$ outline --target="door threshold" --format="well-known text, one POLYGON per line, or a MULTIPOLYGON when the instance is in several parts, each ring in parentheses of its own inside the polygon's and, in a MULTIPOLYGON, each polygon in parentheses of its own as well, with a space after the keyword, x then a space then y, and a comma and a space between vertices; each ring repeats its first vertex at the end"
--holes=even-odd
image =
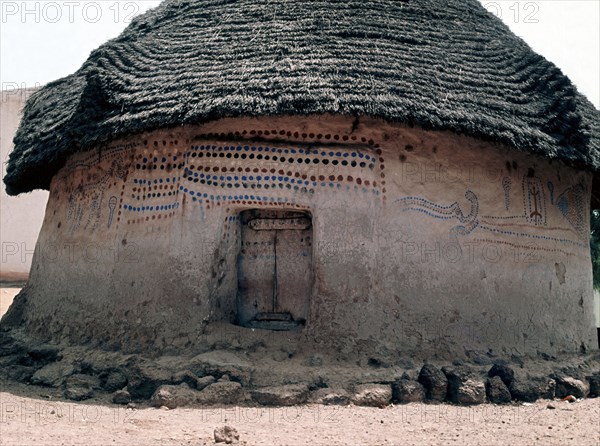
POLYGON ((251 320, 244 326, 248 328, 276 331, 292 331, 301 329, 305 325, 299 322, 293 321, 288 321, 266 320, 262 321, 256 320, 251 320))
POLYGON ((254 319, 257 321, 276 321, 289 322, 293 321, 292 315, 288 312, 261 312, 257 313, 254 319))

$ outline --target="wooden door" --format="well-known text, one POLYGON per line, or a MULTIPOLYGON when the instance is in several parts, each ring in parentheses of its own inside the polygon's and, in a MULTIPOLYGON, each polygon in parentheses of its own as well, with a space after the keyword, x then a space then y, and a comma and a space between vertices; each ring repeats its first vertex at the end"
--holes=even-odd
POLYGON ((304 325, 309 311, 309 298, 312 286, 312 222, 309 214, 290 211, 266 211, 253 210, 243 212, 241 216, 241 249, 238 262, 238 320, 240 325, 277 330, 293 329, 304 325))

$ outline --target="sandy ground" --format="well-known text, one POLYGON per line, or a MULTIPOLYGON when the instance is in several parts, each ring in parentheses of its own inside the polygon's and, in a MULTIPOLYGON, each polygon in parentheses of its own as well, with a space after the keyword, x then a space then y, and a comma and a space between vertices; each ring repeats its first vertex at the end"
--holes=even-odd
MULTIPOLYGON (((105 398, 79 403, 57 400, 58 392, 40 387, 2 383, 0 389, 0 445, 139 445, 213 445, 213 429, 228 424, 239 431, 241 444, 252 445, 469 445, 583 445, 600 446, 600 399, 589 399, 574 403, 558 401, 539 401, 533 404, 502 406, 488 404, 471 407, 460 407, 449 405, 410 404, 377 408, 308 405, 288 408, 269 408, 235 406, 223 408, 181 408, 169 410, 144 407, 130 409, 108 403, 105 398)), ((0 289, 0 309, 3 314, 18 289, 0 289)))

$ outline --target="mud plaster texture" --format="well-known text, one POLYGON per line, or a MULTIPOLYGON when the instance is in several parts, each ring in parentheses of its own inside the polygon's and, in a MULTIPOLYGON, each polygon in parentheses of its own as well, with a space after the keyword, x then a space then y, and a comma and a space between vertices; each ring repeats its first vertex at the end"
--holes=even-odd
POLYGON ((596 346, 592 307, 592 275, 588 238, 588 217, 592 174, 498 145, 451 133, 392 125, 376 120, 317 116, 255 119, 224 119, 204 125, 143 134, 73 156, 54 178, 28 284, 2 321, 5 329, 17 327, 36 339, 66 345, 84 345, 108 350, 153 355, 195 355, 217 348, 262 352, 263 345, 284 346, 306 358, 326 352, 336 361, 355 363, 391 363, 399 358, 453 360, 522 357, 553 357, 583 353, 596 346), (279 332, 236 327, 241 241, 240 212, 253 209, 303 211, 312 218, 312 277, 305 325, 296 331, 279 332))

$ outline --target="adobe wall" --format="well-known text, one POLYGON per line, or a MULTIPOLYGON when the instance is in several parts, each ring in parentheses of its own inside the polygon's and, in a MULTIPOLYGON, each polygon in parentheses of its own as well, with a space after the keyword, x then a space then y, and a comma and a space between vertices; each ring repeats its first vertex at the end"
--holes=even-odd
POLYGON ((25 314, 28 328, 62 341, 97 343, 107 348, 194 351, 204 349, 206 327, 217 321, 235 321, 240 245, 239 213, 246 209, 281 209, 310 211, 313 219, 313 283, 308 321, 301 333, 269 332, 268 336, 293 337, 304 348, 326 349, 347 360, 357 353, 375 352, 379 355, 454 358, 469 352, 524 355, 574 353, 595 346, 588 226, 591 175, 501 146, 446 132, 432 132, 374 121, 327 117, 223 120, 197 127, 152 132, 72 157, 54 179, 30 279, 25 314))
MULTIPOLYGON (((36 191, 17 197, 7 196, 4 183, 0 181, 0 240, 1 246, 0 281, 17 281, 26 280, 31 266, 33 254, 37 238, 41 227, 48 195, 46 191, 36 191)), ((36 89, 13 89, 0 92, 0 152, 1 176, 4 177, 8 157, 13 148, 13 139, 21 119, 22 111, 25 102, 36 89)))

